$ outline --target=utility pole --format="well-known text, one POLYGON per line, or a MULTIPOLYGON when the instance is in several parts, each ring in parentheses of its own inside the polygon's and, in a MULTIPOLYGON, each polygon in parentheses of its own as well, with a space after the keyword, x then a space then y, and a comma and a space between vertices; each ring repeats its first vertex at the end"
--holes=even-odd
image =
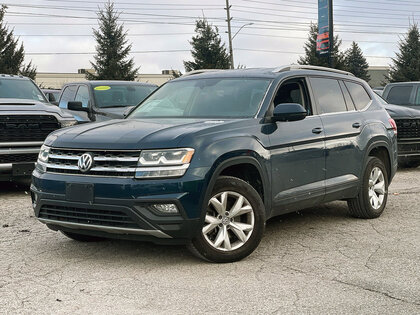
POLYGON ((232 37, 231 26, 231 22, 232 18, 230 16, 230 11, 231 5, 229 4, 229 0, 226 0, 226 7, 225 9, 227 13, 227 20, 226 20, 228 24, 228 31, 229 45, 230 63, 230 68, 233 69, 234 69, 233 49, 232 44, 232 37))
POLYGON ((329 7, 329 43, 330 47, 329 52, 329 56, 328 63, 330 68, 333 68, 334 64, 334 60, 333 51, 334 45, 333 18, 333 0, 328 0, 329 2, 328 9, 329 7))

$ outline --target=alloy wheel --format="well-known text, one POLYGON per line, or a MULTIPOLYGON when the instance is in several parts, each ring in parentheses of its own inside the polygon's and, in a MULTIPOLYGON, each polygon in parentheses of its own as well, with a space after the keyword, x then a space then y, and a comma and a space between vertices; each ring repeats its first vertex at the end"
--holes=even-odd
POLYGON ((379 167, 374 167, 371 172, 370 174, 369 181, 369 200, 371 205, 375 210, 379 209, 382 205, 385 197, 386 192, 385 185, 385 180, 384 175, 382 171, 379 167))
POLYGON ((254 229, 255 218, 253 208, 247 199, 242 195, 236 192, 228 191, 224 191, 213 196, 209 201, 204 224, 202 231, 205 240, 215 249, 223 251, 231 251, 239 248, 245 244, 250 237, 254 229))

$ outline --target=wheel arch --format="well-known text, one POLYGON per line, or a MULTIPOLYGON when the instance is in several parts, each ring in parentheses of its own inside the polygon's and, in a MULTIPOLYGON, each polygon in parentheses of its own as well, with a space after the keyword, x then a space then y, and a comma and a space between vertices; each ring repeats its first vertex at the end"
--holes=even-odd
MULTIPOLYGON (((236 177, 247 182, 259 193, 262 198, 263 203, 265 207, 265 211, 267 218, 271 207, 271 197, 270 180, 266 168, 262 166, 262 158, 255 152, 247 151, 245 156, 243 152, 237 152, 236 156, 225 156, 218 159, 214 164, 212 174, 207 186, 203 201, 203 205, 202 214, 205 214, 205 201, 209 198, 218 177, 223 175, 236 177), (248 172, 256 172, 257 178, 247 177, 250 173, 248 172), (240 168, 245 168, 245 172, 239 172, 240 168)), ((204 215, 202 215, 202 219, 204 219, 204 215)))

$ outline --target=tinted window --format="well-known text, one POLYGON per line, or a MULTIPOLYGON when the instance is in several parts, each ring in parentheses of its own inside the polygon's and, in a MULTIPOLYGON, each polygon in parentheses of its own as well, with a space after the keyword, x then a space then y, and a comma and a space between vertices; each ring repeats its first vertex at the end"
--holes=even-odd
POLYGON ((83 107, 88 107, 89 97, 89 92, 87 87, 83 85, 82 84, 79 88, 75 97, 75 101, 81 102, 83 107))
POLYGON ((32 81, 24 79, 0 79, 0 98, 12 98, 23 99, 34 100, 46 103, 48 102, 41 91, 39 89, 32 81))
POLYGON ((274 99, 274 105, 277 106, 286 103, 296 103, 301 105, 308 110, 308 115, 312 115, 311 107, 308 100, 306 84, 304 79, 292 79, 282 84, 277 93, 274 99))
POLYGON ((368 94, 363 86, 357 83, 349 82, 345 82, 345 84, 348 90, 357 109, 360 110, 364 109, 369 103, 371 100, 370 96, 368 94))
POLYGON ((67 108, 68 102, 70 101, 74 101, 75 95, 77 90, 77 86, 75 85, 70 85, 72 86, 67 86, 64 90, 61 96, 60 102, 59 103, 59 107, 63 108, 67 108))
POLYGON ((257 113, 260 104, 271 81, 268 79, 236 78, 207 78, 203 79, 190 79, 186 80, 169 82, 144 101, 140 107, 133 111, 129 118, 150 117, 204 117, 208 118, 239 117, 252 117, 257 113))
POLYGON ((387 100, 390 104, 403 105, 409 105, 410 103, 410 98, 413 87, 411 86, 394 86, 393 88, 392 86, 387 96, 387 100))
POLYGON ((310 78, 310 80, 314 95, 317 101, 319 106, 320 114, 339 112, 347 111, 345 101, 340 87, 338 81, 334 79, 320 78, 310 78))

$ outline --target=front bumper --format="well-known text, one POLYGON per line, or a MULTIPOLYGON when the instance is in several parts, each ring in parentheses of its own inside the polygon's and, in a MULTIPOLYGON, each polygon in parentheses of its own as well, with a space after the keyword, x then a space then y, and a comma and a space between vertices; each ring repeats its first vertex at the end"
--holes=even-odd
POLYGON ((420 139, 398 139, 398 160, 401 161, 420 161, 420 139))
POLYGON ((130 178, 67 175, 63 174, 41 173, 36 169, 33 173, 32 178, 31 193, 35 215, 39 220, 53 230, 60 230, 83 234, 113 238, 151 241, 155 243, 185 243, 196 235, 201 225, 202 204, 206 188, 206 176, 208 169, 190 169, 184 177, 176 179, 146 180, 138 180, 130 178), (177 206, 179 213, 174 215, 162 214, 152 209, 150 204, 171 203, 177 206), (75 185, 91 187, 91 192, 82 193, 80 198, 69 198, 69 185, 75 185))

